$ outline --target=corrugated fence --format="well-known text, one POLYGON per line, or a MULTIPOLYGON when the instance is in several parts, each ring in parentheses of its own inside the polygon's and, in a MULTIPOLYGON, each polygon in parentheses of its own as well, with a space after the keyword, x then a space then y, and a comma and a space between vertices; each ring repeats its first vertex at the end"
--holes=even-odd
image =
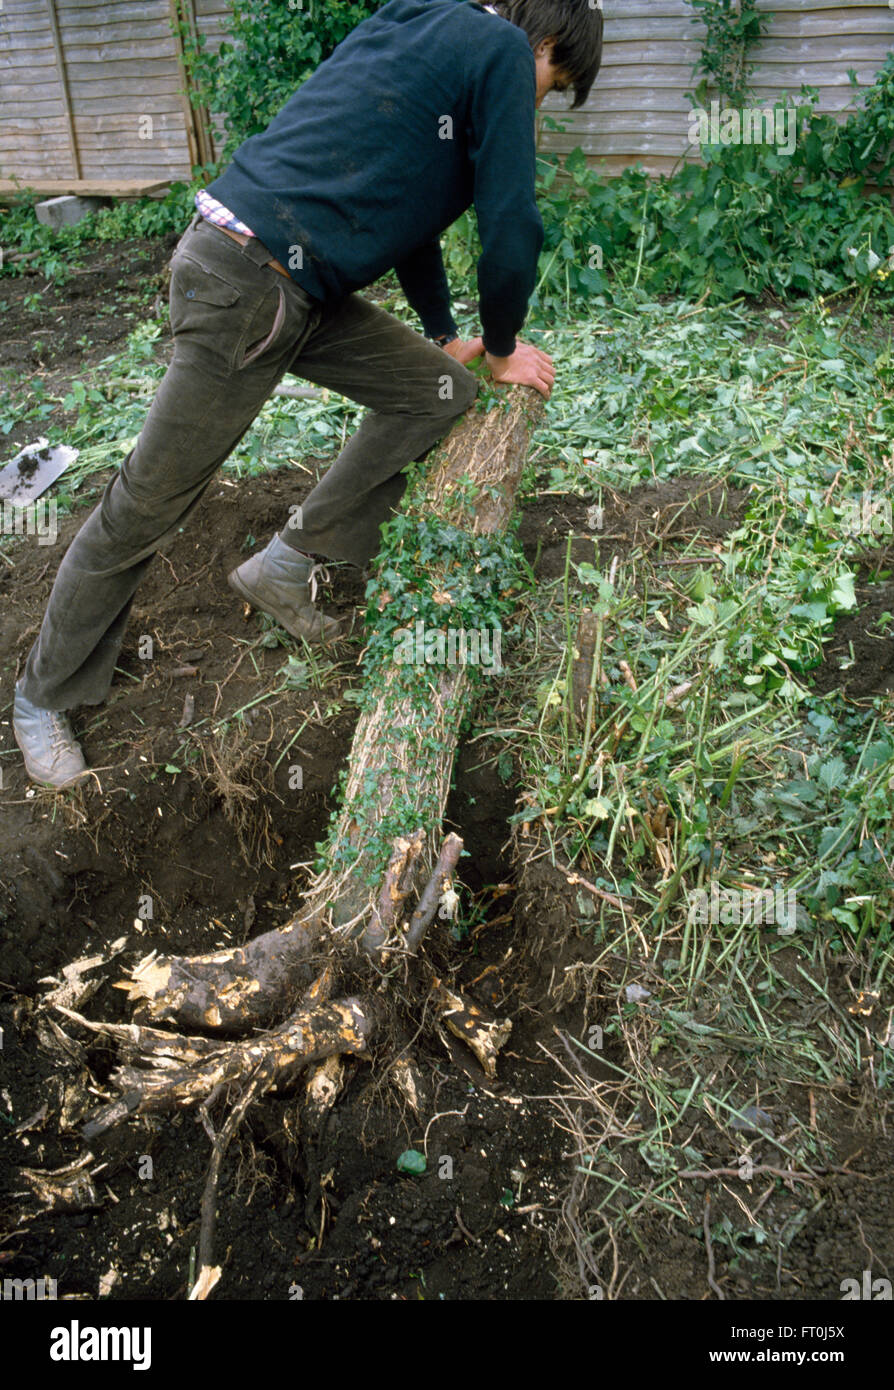
MULTIPOLYGON (((0 0, 0 177, 49 180, 161 180, 188 177, 192 165, 212 152, 214 122, 190 105, 173 18, 206 34, 212 45, 220 42, 229 13, 224 0, 0 0)), ((611 174, 639 161, 649 172, 667 172, 682 158, 697 154, 688 144, 690 101, 703 32, 687 0, 603 0, 605 39, 603 66, 586 107, 572 115, 561 97, 548 96, 541 111, 566 125, 564 134, 540 128, 540 148, 567 151, 580 144, 592 162, 611 174)), ((760 0, 759 7, 773 14, 766 37, 752 52, 752 87, 760 105, 808 84, 819 89, 820 109, 840 114, 852 98, 847 69, 854 69, 861 88, 869 86, 894 44, 894 3, 842 3, 838 0, 760 0)))

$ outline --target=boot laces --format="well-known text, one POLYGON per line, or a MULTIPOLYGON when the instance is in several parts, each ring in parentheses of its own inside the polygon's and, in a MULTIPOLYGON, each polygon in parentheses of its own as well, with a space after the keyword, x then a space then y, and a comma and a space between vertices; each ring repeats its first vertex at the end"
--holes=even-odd
POLYGON ((310 585, 310 598, 312 604, 316 599, 318 588, 316 575, 320 574, 320 582, 327 584, 330 582, 330 577, 327 567, 320 563, 315 563, 309 572, 308 577, 308 581, 310 585))
POLYGON ((73 737, 68 720, 60 714, 51 712, 49 720, 50 739, 52 751, 56 753, 61 751, 71 742, 73 737))

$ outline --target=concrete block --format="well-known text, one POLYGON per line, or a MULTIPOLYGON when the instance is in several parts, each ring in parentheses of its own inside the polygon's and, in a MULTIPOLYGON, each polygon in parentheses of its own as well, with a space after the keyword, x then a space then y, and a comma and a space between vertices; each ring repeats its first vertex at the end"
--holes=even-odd
POLYGON ((71 195, 64 195, 39 202, 34 206, 38 221, 57 230, 64 225, 73 225, 79 222, 90 213, 110 203, 109 198, 71 195))

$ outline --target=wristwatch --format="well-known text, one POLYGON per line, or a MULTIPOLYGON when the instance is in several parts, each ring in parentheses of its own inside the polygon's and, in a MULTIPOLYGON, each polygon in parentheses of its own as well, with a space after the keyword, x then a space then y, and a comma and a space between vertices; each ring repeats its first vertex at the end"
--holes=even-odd
POLYGON ((458 339, 458 333, 447 333, 431 339, 437 346, 444 347, 449 343, 458 339))

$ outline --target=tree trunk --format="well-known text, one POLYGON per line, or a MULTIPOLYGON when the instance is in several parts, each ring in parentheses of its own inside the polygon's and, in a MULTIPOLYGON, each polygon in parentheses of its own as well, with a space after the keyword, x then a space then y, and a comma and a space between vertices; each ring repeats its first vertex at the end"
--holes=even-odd
POLYGON ((480 679, 501 669, 499 613, 511 612, 516 581, 507 534, 531 434, 544 409, 541 395, 532 388, 514 386, 500 392, 489 411, 473 405, 412 480, 379 560, 368 608, 364 700, 349 759, 342 800, 303 903, 288 922, 241 947, 197 957, 148 957, 132 973, 129 998, 137 1002, 137 1021, 236 1036, 283 1019, 312 978, 315 960, 339 939, 356 937, 368 953, 417 948, 463 846, 455 835, 442 842, 442 821, 461 727, 480 679), (418 879, 425 889, 405 932, 401 930, 401 911, 418 879))

